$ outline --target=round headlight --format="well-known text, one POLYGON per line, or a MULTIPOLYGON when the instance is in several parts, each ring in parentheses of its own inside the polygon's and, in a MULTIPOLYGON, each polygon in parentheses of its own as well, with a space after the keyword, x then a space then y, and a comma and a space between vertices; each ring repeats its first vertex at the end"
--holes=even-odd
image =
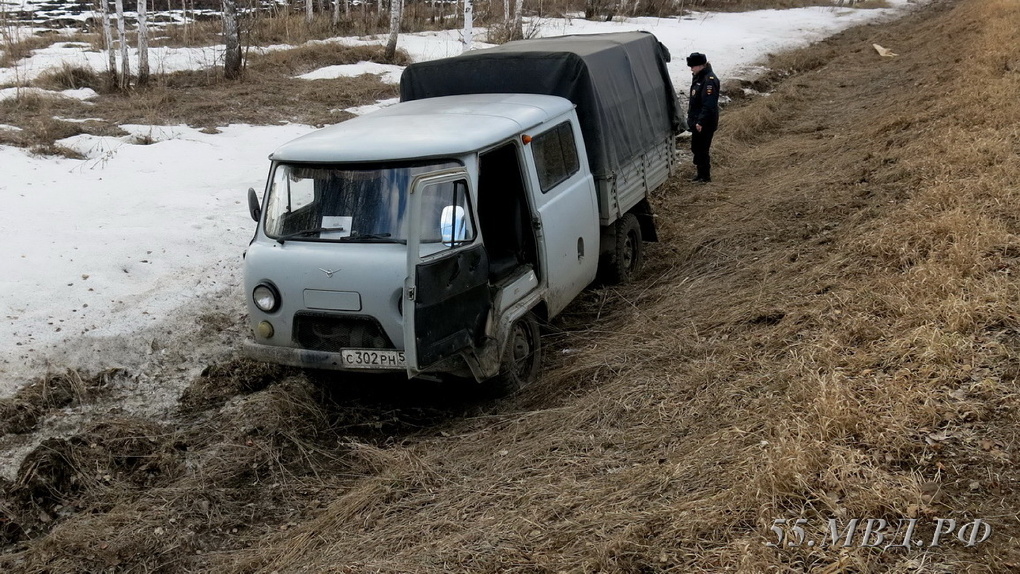
POLYGON ((260 284, 253 291, 253 300, 257 308, 267 313, 275 311, 278 307, 280 301, 275 289, 268 285, 260 284))

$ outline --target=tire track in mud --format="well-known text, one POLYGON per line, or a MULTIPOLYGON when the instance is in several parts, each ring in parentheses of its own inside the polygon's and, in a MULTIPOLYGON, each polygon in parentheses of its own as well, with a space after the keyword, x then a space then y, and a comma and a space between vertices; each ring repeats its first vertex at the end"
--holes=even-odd
MULTIPOLYGON (((87 419, 76 433, 45 438, 23 458, 13 479, 0 478, 0 546, 3 554, 14 554, 47 537, 61 538, 68 547, 35 556, 70 568, 115 566, 138 559, 155 568, 163 564, 160 550, 171 547, 189 557, 188 567, 203 567, 202 553, 247 547, 266 532, 286 528, 308 517, 319 505, 388 467, 387 446, 408 444, 420 436, 434 436, 466 417, 499 411, 502 399, 472 382, 405 381, 402 377, 336 376, 235 358, 208 366, 183 389, 174 411, 164 418, 133 415, 119 410, 87 419), (100 523, 108 526, 111 515, 121 515, 139 525, 134 534, 110 533, 111 542, 84 557, 73 548, 96 539, 96 532, 75 534, 93 516, 107 516, 100 523)), ((62 409, 101 400, 118 378, 130 378, 124 370, 112 369, 88 378, 74 371, 42 378, 0 403, 4 439, 34 433, 62 409)))

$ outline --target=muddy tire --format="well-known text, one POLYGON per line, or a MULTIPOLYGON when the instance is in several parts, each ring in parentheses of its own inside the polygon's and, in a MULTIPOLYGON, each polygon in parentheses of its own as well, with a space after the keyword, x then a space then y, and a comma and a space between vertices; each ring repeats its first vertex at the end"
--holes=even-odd
POLYGON ((611 285, 628 283, 639 273, 643 263, 643 240, 640 224, 637 217, 631 213, 627 213, 615 224, 615 238, 612 255, 603 267, 604 282, 611 285))
POLYGON ((514 322, 511 328, 508 342, 503 354, 499 375, 492 381, 494 389, 500 393, 513 393, 537 380, 541 367, 541 349, 540 326, 534 314, 529 312, 514 322))

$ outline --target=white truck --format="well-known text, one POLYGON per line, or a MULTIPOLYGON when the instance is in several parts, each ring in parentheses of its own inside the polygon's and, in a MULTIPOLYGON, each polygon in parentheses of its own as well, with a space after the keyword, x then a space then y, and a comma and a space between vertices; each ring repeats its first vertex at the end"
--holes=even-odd
POLYGON ((648 194, 666 181, 676 165, 675 137, 683 124, 666 66, 670 54, 650 33, 630 32, 524 40, 441 60, 410 65, 401 76, 401 103, 295 139, 272 152, 270 174, 262 199, 249 189, 249 211, 258 225, 244 260, 244 285, 253 337, 243 345, 248 357, 312 369, 377 372, 404 371, 408 377, 453 375, 517 387, 536 378, 542 361, 539 322, 556 316, 601 273, 606 282, 626 282, 642 265, 642 242, 657 240, 648 194))

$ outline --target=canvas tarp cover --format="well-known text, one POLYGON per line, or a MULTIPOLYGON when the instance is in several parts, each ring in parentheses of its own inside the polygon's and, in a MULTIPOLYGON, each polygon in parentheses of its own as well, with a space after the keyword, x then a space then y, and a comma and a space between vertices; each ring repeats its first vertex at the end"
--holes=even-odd
POLYGON ((570 100, 576 105, 591 170, 596 177, 610 178, 614 171, 679 131, 682 120, 678 111, 678 102, 667 69, 669 51, 649 32, 625 32, 618 33, 564 36, 516 41, 450 58, 412 64, 402 74, 400 85, 401 101, 452 95, 486 93, 527 93, 557 95, 570 100))

